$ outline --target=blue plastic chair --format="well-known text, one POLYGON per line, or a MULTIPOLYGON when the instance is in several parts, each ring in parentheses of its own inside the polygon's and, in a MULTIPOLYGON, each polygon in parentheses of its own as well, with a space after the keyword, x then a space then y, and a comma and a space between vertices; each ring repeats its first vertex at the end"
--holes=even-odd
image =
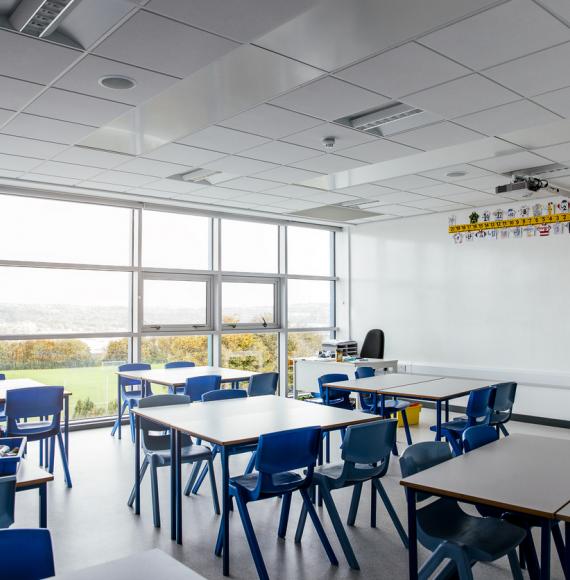
MULTIPOLYGON (((129 421, 132 441, 134 442, 135 438, 135 423, 133 414, 131 412, 138 404, 142 397, 153 395, 149 385, 145 388, 140 380, 126 378, 118 375, 118 388, 120 391, 122 404, 120 414, 114 424, 111 433, 113 437, 118 429, 118 438, 121 438, 120 422, 125 411, 128 409, 129 413, 129 421)), ((129 363, 118 366, 118 372, 127 371, 150 370, 152 365, 145 363, 129 363)))
POLYGON ((2 554, 0 565, 0 575, 7 580, 41 580, 55 575, 54 559, 50 532, 46 529, 12 529, 8 530, 0 530, 0 554, 2 554))
MULTIPOLYGON (((0 405, 0 422, 4 422, 6 420, 5 415, 5 405, 6 404, 2 403, 0 405)), ((5 374, 1 373, 0 374, 0 381, 3 380, 5 380, 5 374)), ((1 428, 0 430, 0 434, 2 432, 1 428)))
MULTIPOLYGON (((5 476, 0 477, 0 528, 7 528, 14 523, 15 495, 16 475, 5 476)), ((0 559, 0 572, 2 569, 0 559)))
POLYGON ((192 403, 193 402, 197 402, 202 400, 202 395, 210 391, 220 389, 221 385, 221 375, 204 375, 202 376, 187 378, 184 390, 184 395, 189 396, 192 403))
POLYGON ((210 402, 215 401, 232 399, 247 398, 248 395, 246 391, 242 389, 218 389, 202 394, 202 402, 210 402))
MULTIPOLYGON (((348 427, 342 445, 342 463, 329 464, 317 467, 314 473, 314 484, 320 488, 325 505, 342 548, 350 567, 356 570, 360 569, 355 555, 333 500, 331 491, 354 485, 354 490, 347 523, 352 527, 355 522, 363 484, 368 481, 372 482, 373 495, 371 519, 371 526, 376 528, 376 493, 379 494, 394 525, 405 547, 408 548, 408 538, 387 494, 379 479, 387 473, 392 449, 396 439, 397 419, 392 419, 348 427)), ((303 533, 307 512, 306 506, 303 506, 296 533, 296 541, 300 541, 303 533)))
MULTIPOLYGON (((412 445, 412 439, 408 421, 406 409, 412 404, 406 401, 402 401, 395 399, 387 399, 384 404, 384 418, 389 418, 396 415, 401 412, 406 438, 408 445, 412 445)), ((374 408, 374 399, 372 395, 360 392, 359 397, 362 410, 369 413, 380 415, 381 409, 381 403, 379 398, 377 398, 376 408, 374 408)), ((359 379, 375 376, 375 369, 371 367, 358 367, 355 371, 356 378, 359 379)))
POLYGON ((463 432, 462 437, 463 448, 465 452, 469 452, 499 439, 499 435, 495 429, 489 425, 477 425, 479 426, 469 427, 463 432))
MULTIPOLYGON (((260 579, 265 580, 269 578, 247 508, 247 503, 282 496, 282 506, 278 529, 278 537, 285 538, 289 515, 292 494, 297 491, 301 494, 305 508, 310 516, 325 550, 331 563, 336 566, 338 562, 313 505, 308 492, 313 480, 313 475, 318 453, 321 434, 320 427, 307 427, 260 435, 256 460, 256 473, 230 478, 229 487, 230 497, 235 498, 248 543, 260 579), (306 469, 304 476, 293 470, 306 469)), ((223 530, 221 524, 216 547, 216 554, 221 555, 223 544, 223 530)))
POLYGON ((66 452, 63 441, 61 430, 61 415, 63 408, 63 398, 64 388, 59 386, 42 386, 23 389, 11 389, 7 391, 5 409, 7 420, 6 435, 10 437, 26 436, 28 442, 39 441, 41 446, 45 440, 49 440, 49 470, 51 474, 54 470, 55 444, 56 438, 58 443, 67 486, 72 487, 66 452), (29 419, 40 419, 35 421, 26 421, 29 419))
POLYGON ((275 372, 268 372, 254 375, 250 377, 248 388, 248 396, 276 395, 279 378, 279 373, 275 372))
MULTIPOLYGON (((165 369, 178 368, 188 368, 195 367, 195 363, 190 361, 174 361, 165 363, 164 367, 165 369)), ((168 392, 171 394, 184 394, 184 387, 182 386, 175 387, 172 385, 168 385, 168 392)))
MULTIPOLYGON (((418 505, 416 515, 418 541, 433 553, 420 569, 418 576, 420 580, 427 580, 445 560, 450 560, 438 577, 449 578, 456 572, 460 580, 473 580, 471 566, 477 562, 493 562, 507 555, 514 580, 524 580, 515 549, 525 540, 526 531, 499 518, 472 516, 463 511, 455 499, 445 497, 439 498, 426 504, 426 500, 433 500, 433 496, 424 492, 416 492, 416 501, 418 505)), ((453 456, 446 442, 431 441, 414 444, 406 449, 400 459, 401 472, 404 478, 447 461, 453 456)))
MULTIPOLYGON (((313 393, 313 399, 309 399, 312 403, 321 404, 326 404, 326 394, 323 385, 335 382, 345 381, 349 379, 348 375, 339 373, 332 373, 330 374, 323 375, 318 378, 319 393, 313 393)), ((352 410, 352 405, 350 401, 350 392, 344 390, 329 388, 328 390, 328 405, 334 407, 352 410)))
MULTIPOLYGON (((466 416, 457 418, 448 422, 442 423, 441 428, 441 432, 452 448, 455 455, 459 455, 463 454, 462 435, 467 428, 479 425, 488 425, 491 413, 490 402, 491 395, 493 391, 492 386, 470 392, 466 412, 466 416)), ((436 432, 437 428, 435 425, 430 427, 430 430, 436 432)))
POLYGON ((489 424, 494 427, 498 433, 502 432, 506 436, 510 435, 505 425, 511 420, 516 394, 517 386, 517 382, 508 382, 494 385, 489 405, 492 409, 489 424))

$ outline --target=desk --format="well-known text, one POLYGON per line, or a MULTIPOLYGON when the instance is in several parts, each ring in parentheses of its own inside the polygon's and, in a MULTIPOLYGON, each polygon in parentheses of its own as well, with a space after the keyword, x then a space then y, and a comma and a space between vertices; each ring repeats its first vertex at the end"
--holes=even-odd
MULTIPOLYGON (((259 373, 244 370, 210 366, 197 366, 191 367, 129 371, 116 372, 119 376, 131 379, 140 380, 144 390, 144 385, 152 383, 170 387, 174 390, 178 387, 185 385, 187 378, 208 375, 221 375, 221 383, 231 383, 233 387, 242 381, 248 381, 251 376, 259 373)), ((118 384, 117 396, 118 412, 117 410, 118 422, 118 438, 121 439, 121 409, 122 405, 121 396, 121 388, 118 384)))
POLYGON ((165 553, 158 549, 152 549, 124 558, 65 574, 51 577, 56 580, 123 580, 134 577, 138 580, 155 580, 163 578, 170 580, 206 580, 205 578, 184 565, 165 553))
POLYGON ((550 520, 558 519, 557 512, 568 503, 570 496, 570 443, 566 440, 547 437, 539 437, 514 434, 402 480, 401 484, 407 488, 408 517, 410 580, 417 580, 417 546, 416 491, 423 491, 438 496, 451 497, 464 502, 489 505, 510 511, 536 516, 542 520, 541 539, 541 579, 545 580, 550 577, 550 520))
MULTIPOLYGON (((22 378, 18 379, 7 379, 0 381, 0 404, 5 403, 6 397, 6 391, 11 390, 22 389, 34 387, 42 387, 46 386, 45 384, 28 378, 22 378)), ((69 399, 72 394, 70 391, 64 390, 64 444, 66 455, 69 459, 69 399)))
POLYGON ((258 442, 260 434, 317 425, 328 431, 358 424, 379 420, 377 416, 319 405, 310 405, 301 401, 277 396, 263 396, 204 403, 200 402, 184 405, 134 409, 136 421, 135 468, 135 513, 140 514, 140 417, 171 428, 171 537, 182 544, 181 473, 181 433, 189 435, 221 446, 222 482, 223 574, 229 576, 229 480, 228 457, 242 446, 258 442))
POLYGON ((22 459, 17 473, 16 484, 16 492, 24 491, 32 489, 39 489, 39 527, 43 528, 47 528, 47 483, 54 480, 54 476, 47 471, 31 464, 29 459, 22 459))

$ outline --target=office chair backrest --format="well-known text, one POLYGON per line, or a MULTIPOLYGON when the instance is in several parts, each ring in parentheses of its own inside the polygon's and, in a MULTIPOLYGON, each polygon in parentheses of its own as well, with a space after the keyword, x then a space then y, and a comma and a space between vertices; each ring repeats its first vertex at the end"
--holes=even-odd
POLYGON ((383 330, 377 329, 373 329, 368 331, 365 338, 361 349, 360 356, 363 358, 377 358, 382 359, 384 356, 385 339, 383 330))
POLYGON ((468 452, 500 439, 499 436, 495 428, 494 428, 489 425, 479 425, 477 426, 469 427, 462 434, 463 447, 466 452, 468 452))
MULTIPOLYGON (((318 378, 319 389, 321 397, 325 402, 325 390, 323 387, 324 384, 349 380, 348 375, 340 373, 332 373, 323 375, 318 378)), ((350 391, 340 390, 341 389, 328 388, 328 396, 330 400, 341 398, 348 400, 350 395, 350 391)))
POLYGON ((470 426, 489 423, 491 411, 490 404, 490 400, 493 390, 492 386, 474 391, 472 391, 469 396, 466 412, 470 426))
MULTIPOLYGON (((42 386, 22 389, 9 389, 6 393, 5 414, 7 418, 7 432, 11 435, 21 434, 26 435, 25 431, 19 429, 18 421, 24 419, 51 417, 51 424, 49 428, 46 426, 46 431, 50 428, 55 430, 59 429, 60 417, 63 407, 63 398, 64 388, 60 386, 42 386)), ((30 436, 34 436, 32 432, 29 432, 30 436)))
POLYGON ((506 412, 511 414, 514 405, 517 387, 517 382, 507 382, 494 385, 489 404, 493 412, 506 412))
POLYGON ((2 578, 14 580, 39 580, 51 577, 55 575, 53 552, 50 533, 48 529, 10 529, 8 530, 0 530, 0 550, 1 558, 0 569, 2 578))
POLYGON ((375 369, 371 367, 357 367, 355 371, 355 375, 357 379, 368 378, 374 376, 375 376, 375 369))
POLYGON ((192 402, 201 401, 202 399, 202 395, 210 391, 220 389, 221 383, 221 375, 204 375, 202 376, 187 378, 184 390, 184 394, 190 397, 192 402))
POLYGON ((164 367, 165 369, 176 368, 186 368, 195 367, 195 363, 190 361, 171 361, 173 362, 169 362, 165 363, 164 367))
POLYGON ((247 398, 247 392, 242 389, 218 389, 207 392, 202 395, 202 401, 206 402, 242 398, 247 398))
MULTIPOLYGON (((442 463, 452 458, 452 453, 448 443, 435 441, 428 441, 414 444, 408 447, 399 459, 402 476, 405 478, 442 463)), ((418 492, 416 495, 417 501, 422 501, 432 496, 424 492, 418 492)))
POLYGON ((279 378, 279 373, 275 372, 268 372, 266 373, 259 373, 250 377, 248 389, 248 396, 253 396, 274 395, 276 394, 279 378))
MULTIPOLYGON (((0 477, 0 528, 7 528, 14 523, 15 493, 16 475, 10 475, 8 476, 0 477)), ((1 562, 1 555, 0 558, 0 570, 2 569, 1 562)))
MULTIPOLYGON (((170 435, 167 429, 163 426, 147 419, 141 417, 140 422, 143 447, 149 451, 154 451, 168 449, 170 446, 170 435)), ((165 394, 154 395, 141 399, 139 403, 139 408, 142 409, 155 407, 188 404, 191 402, 190 397, 183 395, 165 394)))
MULTIPOLYGON (((128 363, 119 366, 118 369, 119 372, 135 371, 144 370, 150 370, 152 365, 145 363, 128 363)), ((141 379, 132 379, 120 376, 118 376, 119 385, 123 391, 123 392, 127 392, 126 386, 141 386, 141 379)))

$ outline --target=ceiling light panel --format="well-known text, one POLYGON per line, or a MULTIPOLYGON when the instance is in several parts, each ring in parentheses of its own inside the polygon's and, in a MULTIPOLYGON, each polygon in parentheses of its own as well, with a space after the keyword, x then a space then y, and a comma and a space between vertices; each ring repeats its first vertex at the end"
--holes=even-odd
POLYGON ((57 27, 61 21, 78 2, 75 0, 21 0, 9 18, 10 23, 15 29, 22 33, 40 38, 49 36, 57 27))

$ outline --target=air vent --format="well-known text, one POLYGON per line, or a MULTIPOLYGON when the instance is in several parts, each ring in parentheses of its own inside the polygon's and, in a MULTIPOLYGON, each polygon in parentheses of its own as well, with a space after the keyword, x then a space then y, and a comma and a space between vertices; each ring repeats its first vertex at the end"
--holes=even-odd
POLYGON ((173 178, 182 180, 182 181, 186 182, 202 184, 206 185, 210 185, 216 182, 214 176, 219 174, 223 172, 201 168, 197 168, 185 173, 177 176, 173 176, 173 178))
POLYGON ((385 106, 374 110, 357 113, 337 120, 336 122, 363 132, 379 136, 384 136, 391 135, 439 121, 441 117, 430 112, 425 111, 402 102, 395 101, 385 106))
POLYGON ((41 38, 50 35, 56 28, 58 24, 63 18, 77 2, 76 0, 21 0, 9 19, 11 25, 17 30, 25 34, 41 38))

